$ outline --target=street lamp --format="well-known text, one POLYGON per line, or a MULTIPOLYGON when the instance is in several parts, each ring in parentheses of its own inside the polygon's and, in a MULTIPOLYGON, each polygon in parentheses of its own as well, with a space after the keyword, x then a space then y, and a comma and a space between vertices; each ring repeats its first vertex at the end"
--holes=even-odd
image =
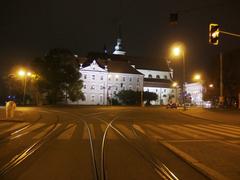
POLYGON ((201 79, 201 75, 199 74, 195 74, 193 78, 195 81, 200 81, 201 79))
POLYGON ((24 82, 23 97, 23 106, 25 103, 25 99, 26 89, 27 77, 31 77, 32 75, 32 74, 30 71, 26 71, 22 69, 20 69, 17 74, 19 74, 17 75, 21 78, 23 78, 24 82))
POLYGON ((172 55, 176 57, 182 56, 182 61, 183 65, 182 63, 183 68, 182 81, 183 81, 182 84, 182 99, 184 110, 186 110, 185 99, 185 89, 186 73, 185 57, 185 53, 183 45, 182 44, 178 45, 180 44, 176 45, 172 48, 172 55))

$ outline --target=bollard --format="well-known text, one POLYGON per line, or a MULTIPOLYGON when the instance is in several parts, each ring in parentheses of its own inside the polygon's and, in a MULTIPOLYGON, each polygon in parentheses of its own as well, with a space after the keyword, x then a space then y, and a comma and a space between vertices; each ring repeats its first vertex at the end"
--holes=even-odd
POLYGON ((16 107, 16 103, 13 101, 8 101, 6 104, 6 119, 13 118, 14 116, 15 111, 16 107))

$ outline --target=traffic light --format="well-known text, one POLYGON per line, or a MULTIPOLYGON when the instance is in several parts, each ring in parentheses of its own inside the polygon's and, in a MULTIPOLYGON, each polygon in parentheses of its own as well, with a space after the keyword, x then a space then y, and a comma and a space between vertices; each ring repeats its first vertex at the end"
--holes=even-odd
POLYGON ((170 13, 169 20, 171 25, 172 24, 177 24, 178 22, 178 13, 170 13))
POLYGON ((209 43, 214 45, 218 45, 219 43, 219 32, 220 34, 219 25, 217 24, 210 24, 209 27, 209 43))

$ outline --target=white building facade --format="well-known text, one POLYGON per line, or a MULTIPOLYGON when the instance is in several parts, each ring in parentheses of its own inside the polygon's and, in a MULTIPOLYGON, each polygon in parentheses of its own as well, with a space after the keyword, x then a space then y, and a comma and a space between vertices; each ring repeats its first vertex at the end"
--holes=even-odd
POLYGON ((117 62, 109 61, 105 64, 103 60, 94 60, 90 63, 84 66, 84 63, 80 65, 81 80, 83 80, 83 88, 82 90, 85 96, 85 100, 83 101, 79 100, 76 104, 91 105, 108 105, 110 99, 115 97, 115 96, 119 91, 124 90, 143 91, 143 75, 127 63, 121 62, 117 62))
POLYGON ((203 105, 203 93, 204 89, 202 84, 200 83, 188 83, 190 84, 186 84, 185 86, 187 94, 190 94, 191 96, 191 98, 192 104, 200 106, 203 105))

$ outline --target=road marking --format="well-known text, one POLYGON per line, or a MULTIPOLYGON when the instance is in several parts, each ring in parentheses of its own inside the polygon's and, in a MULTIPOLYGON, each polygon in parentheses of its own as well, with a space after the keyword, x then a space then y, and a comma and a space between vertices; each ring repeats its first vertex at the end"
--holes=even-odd
POLYGON ((222 139, 224 137, 215 135, 205 132, 199 131, 200 130, 191 129, 187 127, 185 127, 178 125, 173 125, 173 127, 175 127, 181 131, 181 132, 183 131, 187 131, 193 133, 198 134, 204 138, 209 138, 209 137, 218 139, 222 139))
POLYGON ((73 134, 75 131, 77 126, 73 124, 69 124, 66 128, 67 129, 56 138, 59 140, 68 140, 72 138, 73 134))
POLYGON ((188 154, 184 152, 172 145, 166 142, 159 142, 163 145, 178 156, 180 157, 187 162, 193 166, 201 172, 212 179, 225 180, 230 179, 223 175, 211 168, 202 163, 188 154))
POLYGON ((133 128, 134 128, 139 131, 143 134, 146 135, 146 132, 141 128, 143 127, 138 126, 140 125, 134 124, 133 123, 133 128))
POLYGON ((157 127, 155 126, 149 125, 151 124, 146 124, 145 126, 147 127, 145 131, 148 133, 146 134, 151 134, 149 135, 157 139, 170 139, 168 138, 175 139, 185 139, 184 137, 174 134, 166 130, 165 130, 158 126, 157 127))
MULTIPOLYGON (((33 139, 39 139, 45 136, 46 134, 47 133, 48 133, 50 129, 52 129, 54 125, 51 125, 49 126, 39 133, 37 135, 33 136, 32 140, 33 139)), ((62 125, 60 124, 56 124, 58 125, 54 128, 56 129, 60 126, 62 125)))
MULTIPOLYGON (((85 124, 84 126, 83 130, 83 134, 82 139, 86 140, 87 138, 87 141, 90 137, 89 138, 89 133, 87 128, 85 124)), ((91 134, 92 139, 96 139, 94 128, 93 124, 88 124, 89 129, 91 134)))
POLYGON ((191 133, 186 131, 180 131, 177 129, 171 126, 163 125, 158 125, 161 127, 170 131, 172 131, 185 136, 197 139, 202 138, 202 137, 196 134, 191 133))
POLYGON ((19 124, 15 124, 8 128, 2 131, 1 131, 0 135, 7 133, 11 131, 17 130, 24 127, 25 126, 29 124, 30 123, 21 123, 19 124))
POLYGON ((237 135, 238 135, 239 137, 240 133, 227 130, 222 129, 215 127, 213 127, 209 125, 210 126, 204 125, 200 125, 198 126, 202 127, 215 130, 221 132, 230 134, 237 135))
POLYGON ((218 125, 212 124, 210 125, 215 127, 224 129, 229 130, 235 131, 240 133, 240 128, 236 127, 230 127, 223 125, 218 125))
POLYGON ((121 124, 118 124, 114 125, 114 126, 119 129, 122 133, 130 139, 134 139, 132 130, 129 128, 128 128, 125 126, 121 124))
POLYGON ((197 129, 204 131, 210 132, 215 134, 219 134, 225 136, 231 137, 234 138, 238 138, 239 136, 234 135, 222 132, 221 132, 214 130, 209 129, 205 127, 202 127, 190 125, 183 125, 186 126, 197 129))

